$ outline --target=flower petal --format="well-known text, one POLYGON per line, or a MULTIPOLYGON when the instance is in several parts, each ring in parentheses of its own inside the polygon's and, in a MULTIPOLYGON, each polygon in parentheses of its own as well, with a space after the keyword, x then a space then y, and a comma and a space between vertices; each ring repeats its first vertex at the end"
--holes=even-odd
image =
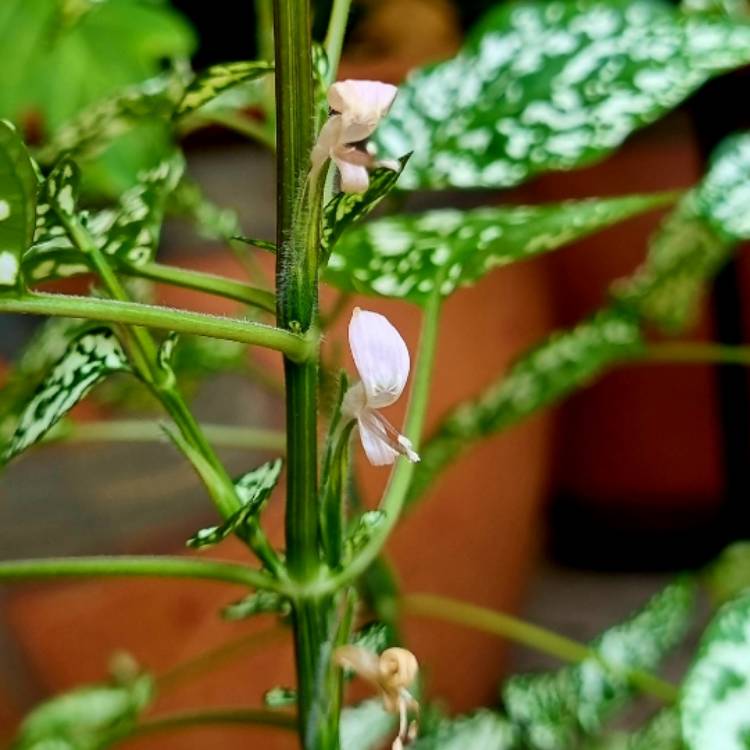
POLYGON ((334 157, 334 160, 340 172, 341 180, 341 190, 345 193, 364 193, 367 189, 369 185, 369 174, 366 167, 359 165, 334 157))
POLYGON ((395 86, 377 81, 351 79, 334 83, 328 91, 328 100, 332 109, 342 115, 342 142, 350 143, 366 139, 373 133, 380 120, 388 111, 397 93, 395 86))
POLYGON ((382 431, 378 429, 374 429, 373 423, 366 418, 361 418, 357 420, 361 442, 366 455, 370 463, 375 466, 379 466, 392 465, 399 454, 395 449, 391 447, 388 441, 383 438, 382 431))
POLYGON ((361 647, 349 644, 336 648, 333 654, 333 662, 342 667, 353 670, 357 675, 375 685, 378 685, 379 673, 379 658, 377 654, 361 647))
POLYGON ((313 168, 316 171, 321 168, 326 161, 331 155, 332 151, 339 145, 341 135, 342 123, 340 115, 334 115, 329 118, 320 130, 317 140, 311 152, 311 160, 313 168))
POLYGON ((392 404, 400 397, 408 378, 410 366, 409 352, 404 341, 396 329, 383 315, 355 307, 349 326, 349 342, 354 361, 364 386, 368 407, 379 408, 392 404))

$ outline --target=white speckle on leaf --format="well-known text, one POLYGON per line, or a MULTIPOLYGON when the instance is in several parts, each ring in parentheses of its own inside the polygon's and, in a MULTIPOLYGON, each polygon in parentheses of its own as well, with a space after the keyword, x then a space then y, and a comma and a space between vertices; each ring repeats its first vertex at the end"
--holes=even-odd
POLYGON ((11 215, 10 206, 8 201, 0 199, 0 222, 6 219, 11 215))
POLYGON ((18 260, 15 254, 9 251, 0 251, 0 285, 7 286, 11 286, 15 284, 18 276, 19 265, 18 260))

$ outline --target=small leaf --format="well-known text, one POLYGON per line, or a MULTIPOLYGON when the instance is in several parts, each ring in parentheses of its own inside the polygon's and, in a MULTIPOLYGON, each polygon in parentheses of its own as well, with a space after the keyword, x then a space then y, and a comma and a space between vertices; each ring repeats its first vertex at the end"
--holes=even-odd
POLYGON ((141 675, 129 684, 104 684, 82 687, 53 698, 32 710, 22 723, 12 745, 12 750, 51 750, 64 747, 76 750, 104 750, 108 745, 107 736, 113 733, 126 733, 128 729, 134 726, 138 717, 154 698, 154 681, 149 675, 141 675))
POLYGON ((100 328, 85 332, 71 342, 66 352, 41 384, 21 415, 18 425, 3 454, 3 460, 8 461, 41 439, 49 429, 86 395, 95 385, 108 375, 115 372, 131 372, 127 357, 114 333, 109 328, 100 328))
POLYGON ((244 243, 260 249, 268 251, 272 253, 276 253, 277 249, 276 243, 271 241, 255 238, 247 237, 240 235, 233 235, 230 239, 244 243))
POLYGON ((346 555, 349 559, 364 547, 367 543, 376 529, 382 524, 385 519, 385 514, 379 510, 370 510, 363 513, 357 521, 356 524, 345 540, 345 551, 346 555))
POLYGON ((273 64, 266 61, 239 61, 214 65, 199 73, 186 89, 175 110, 175 118, 183 117, 193 112, 209 102, 223 92, 242 83, 253 80, 273 70, 273 64))
POLYGON ((459 405, 445 417, 420 451, 421 461, 417 464, 407 500, 412 502, 419 497, 438 473, 473 442, 504 429, 542 408, 558 401, 575 389, 589 382, 614 363, 634 357, 645 351, 638 316, 630 311, 613 308, 606 308, 569 330, 555 332, 545 341, 520 357, 505 375, 476 398, 459 405))
POLYGON ((258 591, 224 607, 221 612, 222 618, 230 621, 243 620, 258 614, 277 613, 283 616, 288 616, 291 612, 291 606, 288 600, 280 595, 269 591, 258 591))
POLYGON ((469 716, 443 720, 439 722, 434 733, 419 739, 408 747, 414 750, 512 750, 517 747, 517 731, 502 715, 489 710, 483 709, 469 716))
POLYGON ((680 701, 683 734, 686 750, 746 750, 750 736, 750 638, 750 597, 746 594, 723 605, 709 625, 701 641, 694 661, 683 683, 680 701))
POLYGON ((37 178, 25 145, 14 127, 5 120, 0 120, 0 289, 9 287, 18 288, 20 284, 20 272, 21 259, 33 236, 35 219, 37 184, 37 178))
POLYGON ((369 214, 395 186, 411 154, 399 158, 398 170, 380 166, 371 172, 368 188, 364 193, 352 193, 338 192, 324 207, 323 224, 320 243, 321 247, 322 262, 324 266, 332 249, 344 231, 369 214))
POLYGON ((291 688, 278 686, 269 690, 264 695, 264 703, 270 708, 283 708, 296 705, 297 701, 297 692, 291 688))
POLYGON ((661 194, 592 199, 539 206, 505 206, 470 210, 442 209, 415 215, 400 215, 377 220, 347 232, 338 242, 332 254, 325 276, 326 280, 342 290, 399 298, 422 304, 430 298, 437 283, 443 296, 451 294, 456 288, 472 284, 495 268, 551 251, 626 219, 668 204, 674 200, 674 194, 661 194))
POLYGON ((241 536, 246 532, 248 526, 254 523, 264 504, 278 481, 284 461, 280 458, 266 463, 241 477, 235 484, 238 496, 243 504, 241 508, 223 523, 219 525, 201 529, 186 542, 188 547, 199 549, 218 544, 231 534, 236 533, 241 536))
POLYGON ((630 133, 669 112, 713 75, 750 63, 750 24, 714 16, 683 14, 669 4, 650 0, 613 0, 578 3, 555 0, 532 0, 498 5, 471 32, 457 57, 413 72, 402 87, 389 115, 373 135, 383 154, 396 155, 412 149, 416 151, 399 184, 406 189, 460 187, 509 187, 544 171, 568 169, 593 162, 619 146, 630 133))
POLYGON ((380 699, 370 699, 353 706, 347 706, 341 711, 340 730, 340 740, 342 750, 374 750, 381 747, 387 738, 394 732, 397 722, 396 715, 386 712, 380 699))
POLYGON ((599 731, 604 720, 630 697, 633 691, 627 678, 628 670, 653 670, 670 650, 681 641, 694 613, 696 593, 694 584, 684 580, 671 585, 656 595, 640 610, 626 621, 607 630, 590 644, 603 661, 593 658, 555 672, 514 677, 507 681, 503 690, 505 705, 512 720, 523 728, 525 739, 531 750, 562 750, 573 747, 582 736, 599 731))

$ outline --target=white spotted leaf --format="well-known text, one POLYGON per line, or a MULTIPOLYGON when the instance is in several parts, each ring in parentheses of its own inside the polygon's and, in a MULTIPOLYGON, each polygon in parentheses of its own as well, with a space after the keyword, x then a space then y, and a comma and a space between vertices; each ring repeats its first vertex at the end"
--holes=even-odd
POLYGON ((381 699, 370 699, 353 706, 347 706, 341 711, 340 730, 341 747, 350 750, 374 750, 383 746, 385 740, 394 733, 398 719, 392 714, 385 711, 381 699))
POLYGON ((433 732, 408 746, 414 750, 513 750, 518 747, 517 743, 518 735, 517 731, 509 721, 498 713, 483 708, 472 715, 451 719, 446 719, 439 722, 434 732, 433 732))
POLYGON ((447 296, 460 287, 470 285, 495 268, 553 250, 623 220, 670 203, 675 199, 670 193, 562 202, 550 205, 489 207, 470 210, 442 209, 414 215, 398 215, 373 221, 344 233, 335 245, 324 278, 339 288, 349 291, 399 298, 422 304, 428 300, 439 283, 441 295, 447 296))
POLYGON ((11 746, 11 750, 61 750, 66 747, 72 750, 103 750, 111 744, 107 739, 119 734, 126 735, 135 725, 140 715, 153 701, 155 694, 154 680, 148 675, 142 674, 130 682, 122 684, 116 682, 88 685, 54 697, 33 709, 23 721, 11 746))
POLYGON ((22 254, 30 243, 34 231, 37 179, 34 169, 24 143, 14 127, 4 120, 0 120, 0 289, 16 288, 20 286, 20 270, 22 254))
POLYGON ((750 239, 750 170, 750 133, 728 138, 713 154, 707 173, 696 187, 685 195, 651 240, 645 264, 631 278, 616 284, 614 291, 619 300, 634 307, 640 314, 668 330, 682 331, 697 312, 697 303, 708 282, 731 256, 739 241, 750 239))
POLYGON ((745 594, 739 598, 729 602, 720 609, 706 630, 693 663, 682 685, 680 703, 683 736, 687 750, 746 750, 750 745, 750 627, 750 596, 745 594))
POLYGON ((436 475, 474 442, 504 429, 544 407, 551 405, 592 380, 617 361, 637 356, 645 350, 638 316, 626 310, 605 308, 572 328, 554 333, 539 345, 521 355, 506 374, 474 398, 461 404, 446 415, 420 450, 421 462, 416 466, 407 502, 415 502, 436 475))
POLYGON ((108 375, 117 372, 131 372, 126 355, 112 330, 105 327, 86 331, 71 341, 65 353, 52 368, 21 413, 17 427, 3 453, 3 459, 7 461, 36 443, 98 383, 108 375))
POLYGON ((186 89, 175 110, 175 117, 184 117, 210 102, 223 92, 235 86, 255 79, 272 71, 274 67, 272 63, 264 61, 239 61, 214 65, 199 73, 186 89))
POLYGON ((198 531, 186 543, 188 547, 200 549, 218 544, 231 534, 236 534, 241 537, 252 531, 253 527, 257 522, 257 518, 265 503, 279 480, 284 461, 280 458, 267 462, 243 476, 234 484, 242 505, 236 512, 220 525, 205 528, 198 531))
POLYGON ((598 732, 604 720, 624 704, 635 691, 628 678, 628 672, 634 670, 654 670, 668 653, 682 640, 694 615, 696 592, 694 583, 683 580, 669 586, 657 594, 640 610, 627 620, 607 630, 589 645, 598 656, 554 672, 511 677, 504 686, 503 697, 508 714, 523 731, 524 746, 532 750, 572 750, 582 738, 598 732))
POLYGON ((500 187, 515 185, 543 171, 573 168, 597 160, 620 145, 631 132, 669 112, 713 75, 750 63, 750 24, 719 16, 687 15, 662 0, 531 0, 499 4, 474 28, 457 57, 413 72, 402 87, 389 115, 373 135, 382 155, 391 156, 415 150, 400 182, 403 188, 500 187))

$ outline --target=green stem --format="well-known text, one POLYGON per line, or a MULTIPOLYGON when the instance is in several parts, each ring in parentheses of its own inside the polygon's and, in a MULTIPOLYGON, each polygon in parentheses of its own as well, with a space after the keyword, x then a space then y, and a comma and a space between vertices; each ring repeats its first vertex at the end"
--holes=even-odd
MULTIPOLYGON (((63 432, 53 436, 50 441, 81 442, 164 442, 164 433, 160 422, 141 420, 115 420, 100 422, 68 423, 63 432)), ((213 444, 221 447, 264 450, 282 453, 285 449, 286 441, 284 433, 276 431, 228 425, 210 424, 200 424, 207 439, 213 444)))
MULTIPOLYGON (((274 19, 277 138, 277 325, 288 330, 304 332, 315 329, 317 314, 317 276, 322 194, 322 180, 309 180, 310 156, 314 138, 315 103, 311 49, 310 0, 274 0, 274 19)), ((287 495, 285 529, 288 570, 295 586, 300 587, 318 578, 322 565, 319 548, 317 466, 317 407, 318 363, 317 357, 301 364, 285 357, 287 437, 287 495)), ((338 716, 332 712, 322 713, 316 710, 319 678, 327 667, 322 661, 325 657, 332 600, 315 596, 296 596, 292 602, 298 689, 299 728, 305 750, 337 750, 338 716), (334 739, 332 745, 324 745, 329 737, 334 739)))
MULTIPOLYGON (((365 546, 342 571, 316 583, 313 588, 321 593, 335 591, 347 585, 363 574, 378 556, 399 518, 414 472, 415 465, 402 458, 397 463, 380 505, 385 518, 376 528, 365 546)), ((403 433, 418 447, 427 410, 431 379, 437 344, 440 313, 443 299, 436 293, 429 300, 424 311, 424 318, 410 401, 403 433)))
POLYGON ((191 335, 203 336, 265 347, 281 352, 293 361, 302 362, 314 355, 317 345, 314 335, 303 336, 289 331, 258 323, 160 306, 98 298, 46 293, 35 293, 13 297, 0 297, 0 312, 46 315, 98 320, 104 322, 139 326, 191 335))
POLYGON ((238 301, 271 313, 275 313, 275 299, 273 293, 227 278, 180 267, 151 262, 136 266, 122 268, 123 273, 134 276, 215 295, 238 301))
POLYGON ((38 579, 103 576, 110 577, 151 577, 188 578, 221 581, 258 588, 276 590, 275 581, 264 573, 245 566, 232 563, 183 557, 153 556, 95 556, 71 558, 46 558, 12 561, 0 561, 0 582, 11 582, 38 579))
POLYGON ((744 346, 731 346, 700 342, 664 342, 666 343, 650 344, 641 358, 645 362, 663 363, 668 362, 692 364, 710 363, 733 364, 750 366, 750 347, 744 346))
POLYGON ((333 4, 330 15, 328 28, 325 40, 325 48, 329 64, 330 73, 329 84, 336 80, 348 19, 351 4, 351 0, 333 0, 333 4))
POLYGON ((298 721, 294 715, 277 711, 258 709, 218 709, 202 711, 188 711, 171 714, 143 721, 134 727, 113 731, 104 741, 104 746, 108 747, 112 744, 133 738, 159 733, 186 729, 198 726, 228 726, 233 725, 274 727, 289 730, 295 730, 298 721))
POLYGON ((420 615, 455 623, 478 630, 507 638, 535 650, 555 657, 563 661, 574 663, 594 659, 610 672, 626 678, 632 686, 667 703, 676 702, 679 693, 675 686, 650 673, 639 670, 626 670, 607 663, 597 651, 583 644, 540 627, 505 614, 464 602, 436 595, 426 594, 413 594, 402 597, 402 611, 407 614, 420 615))

